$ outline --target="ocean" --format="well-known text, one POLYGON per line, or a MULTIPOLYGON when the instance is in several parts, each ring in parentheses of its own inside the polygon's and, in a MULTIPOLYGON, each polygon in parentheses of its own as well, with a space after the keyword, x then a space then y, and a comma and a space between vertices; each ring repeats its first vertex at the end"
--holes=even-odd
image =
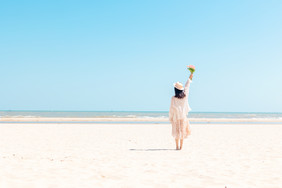
MULTIPOLYGON (((47 118, 51 117, 56 118, 168 118, 168 111, 0 111, 0 118, 14 118, 18 117, 29 118, 47 118)), ((231 119, 275 119, 282 120, 282 113, 278 113, 246 112, 190 112, 188 115, 189 118, 206 119, 218 118, 231 119)))

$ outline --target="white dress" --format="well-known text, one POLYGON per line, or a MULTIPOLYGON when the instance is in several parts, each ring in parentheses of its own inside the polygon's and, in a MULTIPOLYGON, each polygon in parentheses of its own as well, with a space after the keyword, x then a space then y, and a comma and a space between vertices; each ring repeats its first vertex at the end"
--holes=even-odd
POLYGON ((184 98, 180 99, 173 96, 171 99, 171 104, 169 114, 169 119, 172 125, 172 136, 177 139, 182 139, 187 138, 187 136, 191 134, 191 131, 188 119, 187 118, 188 112, 192 110, 191 109, 188 103, 189 89, 191 81, 192 82, 189 78, 185 85, 184 92, 186 96, 184 98))

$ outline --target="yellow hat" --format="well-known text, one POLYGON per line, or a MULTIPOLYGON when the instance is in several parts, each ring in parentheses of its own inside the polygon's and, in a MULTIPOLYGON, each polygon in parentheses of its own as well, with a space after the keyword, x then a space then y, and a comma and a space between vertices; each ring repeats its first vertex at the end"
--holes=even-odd
POLYGON ((173 84, 176 89, 180 90, 184 90, 183 84, 179 82, 177 82, 173 84))

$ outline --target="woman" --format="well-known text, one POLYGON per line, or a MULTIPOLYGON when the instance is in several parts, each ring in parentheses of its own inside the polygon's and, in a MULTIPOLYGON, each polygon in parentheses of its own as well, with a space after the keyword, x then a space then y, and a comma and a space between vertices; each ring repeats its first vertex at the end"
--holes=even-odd
POLYGON ((191 134, 191 132, 189 122, 187 118, 188 112, 191 110, 188 103, 188 99, 190 83, 192 82, 193 74, 191 74, 185 85, 185 89, 183 86, 180 82, 178 82, 174 84, 175 96, 173 96, 171 100, 171 104, 169 114, 169 119, 172 125, 172 135, 175 139, 176 145, 176 150, 181 150, 183 145, 183 139, 187 138, 187 136, 191 134), (179 145, 179 140, 180 142, 180 148, 179 145))

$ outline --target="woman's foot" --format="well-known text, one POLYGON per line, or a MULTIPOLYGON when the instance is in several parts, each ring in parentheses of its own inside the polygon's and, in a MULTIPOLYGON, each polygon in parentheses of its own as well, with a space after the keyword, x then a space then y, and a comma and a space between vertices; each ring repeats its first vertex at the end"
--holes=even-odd
POLYGON ((181 139, 180 142, 180 151, 182 149, 183 143, 183 139, 181 139))
POLYGON ((176 150, 179 150, 179 139, 175 139, 176 146, 176 150))

